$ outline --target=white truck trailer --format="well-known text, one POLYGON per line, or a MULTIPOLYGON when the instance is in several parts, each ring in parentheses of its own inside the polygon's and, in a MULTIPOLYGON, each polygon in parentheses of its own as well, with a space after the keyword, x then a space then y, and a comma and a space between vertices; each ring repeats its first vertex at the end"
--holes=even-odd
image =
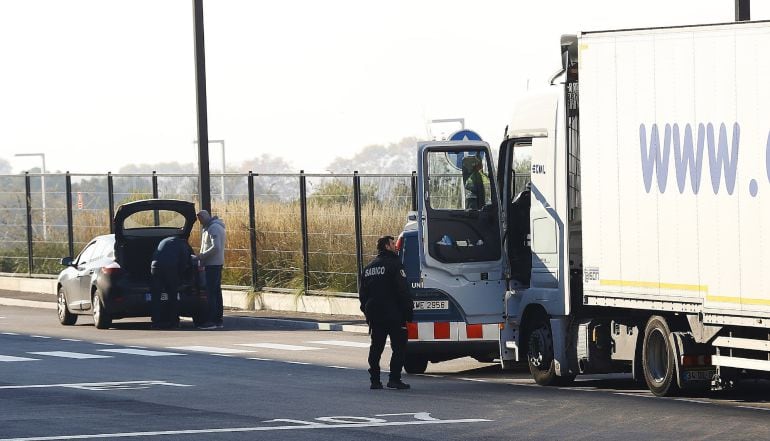
POLYGON ((770 58, 764 54, 770 45, 770 21, 594 32, 562 37, 562 67, 545 90, 529 94, 517 105, 500 150, 495 179, 485 142, 426 143, 420 147, 418 213, 422 286, 446 292, 460 308, 469 323, 500 323, 500 349, 503 366, 525 359, 537 383, 547 385, 566 383, 581 374, 631 372, 657 395, 669 395, 685 388, 724 386, 742 376, 766 376, 770 370, 770 197, 770 136, 770 58), (483 206, 468 207, 464 201, 469 173, 460 165, 467 156, 477 156, 492 184, 483 206))

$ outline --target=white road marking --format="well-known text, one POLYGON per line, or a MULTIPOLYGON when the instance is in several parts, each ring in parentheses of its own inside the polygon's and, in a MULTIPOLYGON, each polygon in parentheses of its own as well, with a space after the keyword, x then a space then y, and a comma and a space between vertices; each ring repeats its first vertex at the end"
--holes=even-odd
POLYGON ((206 346, 185 346, 181 347, 171 347, 167 349, 182 350, 197 352, 203 352, 213 354, 245 353, 252 352, 247 350, 226 348, 206 346))
POLYGON ((29 337, 36 338, 45 339, 49 339, 52 338, 48 336, 36 335, 32 335, 29 337))
POLYGON ((325 366, 329 368, 340 369, 353 369, 355 368, 344 366, 331 365, 329 366, 325 366))
POLYGON ((252 357, 247 358, 251 360, 264 361, 274 361, 274 359, 264 358, 252 357))
POLYGON ((165 352, 148 350, 140 349, 133 349, 128 348, 124 349, 103 349, 98 351, 102 352, 119 353, 125 354, 147 356, 153 357, 160 356, 182 356, 187 354, 169 352, 165 352))
POLYGON ((8 332, 2 332, 3 336, 4 335, 14 336, 19 335, 18 333, 8 332))
POLYGON ((107 346, 115 346, 115 344, 103 342, 92 342, 93 344, 107 346))
POLYGON ((430 417, 426 419, 417 418, 406 421, 388 421, 378 418, 341 416, 316 418, 323 422, 285 419, 277 419, 264 421, 263 423, 289 423, 288 425, 200 429, 112 433, 34 437, 22 438, 10 438, 0 439, 0 441, 48 441, 82 439, 111 438, 125 438, 178 435, 229 433, 237 433, 267 431, 292 430, 341 429, 351 428, 356 429, 364 427, 385 427, 442 424, 464 424, 486 422, 490 422, 494 420, 484 419, 467 419, 443 420, 430 417))
POLYGON ((0 362, 8 362, 29 361, 35 361, 40 359, 22 357, 8 356, 0 355, 0 362))
POLYGON ((60 340, 65 341, 76 342, 80 342, 83 340, 68 338, 63 338, 60 340))
POLYGON ((300 365, 310 365, 312 364, 307 362, 293 361, 285 361, 286 363, 300 365))
POLYGON ((154 385, 180 387, 191 387, 192 385, 173 383, 160 380, 142 380, 138 381, 109 382, 87 383, 72 383, 50 384, 22 385, 0 386, 0 389, 28 389, 51 388, 69 388, 93 390, 137 389, 144 389, 154 385))
POLYGON ((144 346, 140 346, 130 345, 126 347, 132 348, 141 349, 146 349, 148 348, 144 346))
POLYGON ((296 345, 292 345, 273 343, 253 343, 251 344, 237 344, 240 346, 244 346, 265 349, 271 349, 293 351, 321 350, 322 348, 313 347, 296 345))
POLYGON ((56 357, 76 359, 91 359, 108 358, 112 358, 112 356, 107 356, 103 355, 80 353, 75 352, 59 351, 51 351, 47 352, 27 352, 30 354, 56 357))
POLYGON ((335 346, 350 347, 365 348, 369 348, 370 343, 366 342, 344 341, 338 340, 325 340, 321 341, 309 341, 305 343, 313 344, 330 345, 335 346))

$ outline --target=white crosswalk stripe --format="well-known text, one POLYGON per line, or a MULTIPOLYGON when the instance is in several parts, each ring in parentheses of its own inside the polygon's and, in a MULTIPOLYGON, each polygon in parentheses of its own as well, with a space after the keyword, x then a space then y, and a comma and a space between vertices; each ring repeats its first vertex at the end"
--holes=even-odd
POLYGON ((309 341, 305 343, 313 344, 326 345, 347 347, 366 348, 370 347, 370 343, 366 342, 345 341, 339 340, 325 340, 321 341, 309 341))
POLYGON ((28 352, 29 354, 47 356, 66 358, 77 359, 93 359, 108 358, 112 358, 112 356, 101 355, 95 354, 91 354, 74 352, 60 351, 49 351, 47 352, 28 352))
POLYGON ((166 352, 138 349, 124 348, 126 349, 102 349, 98 351, 103 352, 117 353, 135 355, 154 357, 161 356, 182 356, 187 354, 171 352, 166 352))
POLYGON ((265 349, 271 349, 291 351, 297 351, 320 350, 324 348, 304 346, 298 345, 292 345, 273 343, 252 343, 250 344, 237 344, 240 346, 244 346, 265 349))
POLYGON ((227 348, 206 346, 185 346, 181 347, 171 347, 167 349, 190 351, 195 352, 201 352, 217 354, 244 353, 253 352, 248 350, 227 348))
POLYGON ((23 357, 8 356, 0 355, 0 362, 9 362, 30 361, 35 361, 39 359, 23 357))

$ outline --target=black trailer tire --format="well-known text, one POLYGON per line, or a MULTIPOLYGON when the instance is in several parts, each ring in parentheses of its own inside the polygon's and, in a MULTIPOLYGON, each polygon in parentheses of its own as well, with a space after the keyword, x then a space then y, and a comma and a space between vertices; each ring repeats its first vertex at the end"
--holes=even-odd
POLYGON ((660 397, 675 395, 679 392, 679 388, 676 376, 677 370, 675 352, 669 338, 671 331, 665 318, 658 316, 651 316, 647 323, 644 334, 642 354, 642 365, 645 381, 648 387, 653 394, 660 397))
POLYGON ((57 310, 58 318, 61 325, 70 326, 75 324, 77 320, 77 315, 72 313, 68 311, 66 296, 63 287, 59 287, 57 295, 57 310))
POLYGON ((407 373, 412 374, 421 374, 425 372, 427 368, 428 363, 428 359, 424 356, 412 355, 407 354, 404 361, 404 369, 407 373))
POLYGON ((94 291, 92 301, 92 309, 94 322, 96 329, 106 329, 110 327, 112 323, 112 321, 101 300, 101 297, 98 289, 94 291))

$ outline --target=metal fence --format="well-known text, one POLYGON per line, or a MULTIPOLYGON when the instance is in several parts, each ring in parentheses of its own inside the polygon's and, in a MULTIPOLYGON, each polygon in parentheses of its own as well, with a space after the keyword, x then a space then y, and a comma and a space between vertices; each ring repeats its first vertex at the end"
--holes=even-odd
MULTIPOLYGON (((223 273, 223 282, 228 285, 295 289, 304 292, 311 291, 356 292, 358 275, 366 261, 375 256, 375 238, 385 234, 397 235, 403 227, 408 210, 416 210, 416 174, 301 174, 212 174, 212 213, 223 219, 226 225, 226 263, 223 273)), ((198 177, 193 174, 29 174, 0 176, 0 272, 38 274, 59 274, 61 257, 76 255, 94 236, 112 233, 115 208, 124 203, 147 198, 163 198, 187 200, 198 204, 198 177)), ((528 173, 514 176, 514 195, 529 179, 528 173)), ((194 227, 190 241, 194 249, 200 245, 200 230, 194 227)))
MULTIPOLYGON (((231 285, 345 292, 357 291, 357 275, 364 263, 375 254, 374 241, 382 234, 397 234, 403 226, 407 212, 415 207, 416 174, 249 174, 212 174, 212 213, 223 219, 227 228, 226 263, 222 282, 231 285)), ((153 197, 188 200, 198 204, 198 177, 192 174, 27 174, 21 175, 0 175, 0 261, 0 271, 33 274, 57 274, 61 269, 58 261, 63 257, 76 255, 94 236, 112 233, 115 208, 124 203, 153 197)), ((195 228, 190 241, 194 248, 200 244, 200 230, 195 228)))

